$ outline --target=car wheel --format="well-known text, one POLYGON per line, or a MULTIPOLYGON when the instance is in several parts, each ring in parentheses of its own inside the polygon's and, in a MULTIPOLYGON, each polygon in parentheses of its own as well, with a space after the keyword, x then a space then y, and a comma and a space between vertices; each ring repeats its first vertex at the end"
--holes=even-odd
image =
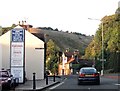
POLYGON ((79 85, 80 85, 79 81, 78 84, 79 85))
POLYGON ((96 83, 98 85, 100 85, 100 80, 97 80, 96 83))
POLYGON ((82 82, 80 81, 78 81, 78 85, 81 85, 82 82))
POLYGON ((6 89, 10 90, 11 88, 11 84, 9 84, 6 89))

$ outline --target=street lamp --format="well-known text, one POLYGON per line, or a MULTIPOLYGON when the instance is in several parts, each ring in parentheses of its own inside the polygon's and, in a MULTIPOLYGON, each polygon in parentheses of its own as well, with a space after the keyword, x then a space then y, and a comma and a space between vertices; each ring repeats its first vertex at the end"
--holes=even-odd
POLYGON ((101 75, 104 75, 104 60, 105 62, 104 57, 104 43, 103 30, 103 21, 99 20, 101 19, 88 18, 90 20, 94 20, 101 21, 102 27, 102 36, 101 34, 102 38, 102 59, 99 61, 102 61, 102 66, 101 75))

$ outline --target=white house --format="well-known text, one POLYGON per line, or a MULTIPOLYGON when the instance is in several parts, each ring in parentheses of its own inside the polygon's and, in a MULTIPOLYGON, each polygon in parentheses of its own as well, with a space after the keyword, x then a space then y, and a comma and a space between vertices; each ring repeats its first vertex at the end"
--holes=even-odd
MULTIPOLYGON (((27 31, 25 31, 25 71, 26 77, 28 80, 32 80, 33 78, 33 74, 35 71, 36 75, 36 79, 44 79, 44 68, 45 54, 44 47, 45 49, 44 45, 44 41, 43 41, 34 35, 27 31)), ((11 33, 9 30, 8 32, 4 34, 1 36, 0 37, 0 70, 1 68, 10 69, 10 37, 11 39, 10 34, 11 33)))

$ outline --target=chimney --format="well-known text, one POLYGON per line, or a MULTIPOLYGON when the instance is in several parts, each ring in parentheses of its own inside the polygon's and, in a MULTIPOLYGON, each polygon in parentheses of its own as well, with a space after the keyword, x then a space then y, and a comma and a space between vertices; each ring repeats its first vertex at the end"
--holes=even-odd
POLYGON ((24 22, 26 26, 26 21, 24 21, 24 22))
POLYGON ((24 21, 22 21, 22 25, 24 25, 24 21))
POLYGON ((20 24, 20 20, 18 24, 19 26, 20 24))

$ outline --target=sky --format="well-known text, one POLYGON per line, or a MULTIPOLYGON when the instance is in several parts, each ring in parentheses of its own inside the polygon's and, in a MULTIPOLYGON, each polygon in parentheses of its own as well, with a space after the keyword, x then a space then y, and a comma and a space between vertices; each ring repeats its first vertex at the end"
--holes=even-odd
POLYGON ((18 21, 26 20, 28 25, 29 24, 33 25, 33 27, 50 27, 54 29, 58 28, 58 30, 73 32, 76 32, 88 35, 94 35, 100 23, 100 21, 99 21, 101 18, 107 15, 111 15, 115 13, 115 12, 118 7, 118 3, 120 0, 0 0, 0 12, 1 10, 0 17, 0 26, 4 27, 8 27, 12 25, 13 24, 18 24, 18 21), (90 20, 87 18, 92 18, 93 20, 90 20), (95 20, 93 19, 97 19, 99 20, 95 20))

